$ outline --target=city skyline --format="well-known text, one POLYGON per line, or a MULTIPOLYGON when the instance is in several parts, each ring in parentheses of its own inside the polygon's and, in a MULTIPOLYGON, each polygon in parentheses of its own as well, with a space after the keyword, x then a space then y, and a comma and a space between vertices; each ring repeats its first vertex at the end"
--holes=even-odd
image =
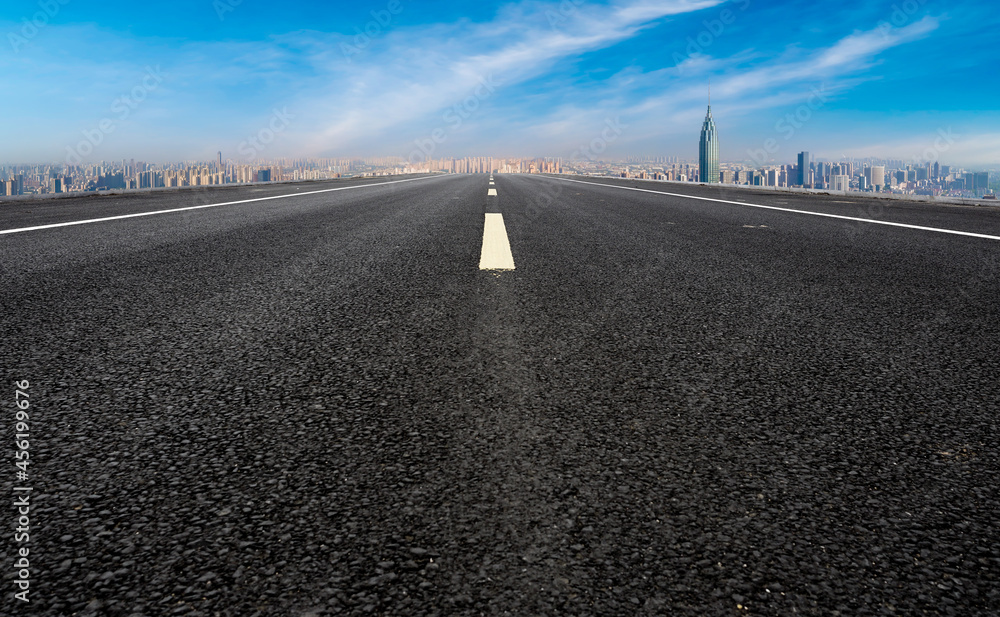
POLYGON ((831 161, 813 158, 807 150, 796 154, 796 164, 757 164, 745 162, 719 161, 716 150, 719 142, 709 108, 700 139, 701 156, 695 163, 676 157, 630 157, 625 160, 564 159, 560 157, 494 157, 490 156, 432 159, 415 162, 400 157, 296 159, 280 159, 247 163, 222 159, 220 151, 214 161, 157 164, 134 159, 78 165, 48 164, 0 165, 0 198, 62 193, 85 194, 89 192, 211 186, 383 176, 419 173, 508 173, 585 175, 673 182, 771 187, 794 187, 819 190, 880 192, 904 195, 993 199, 1000 190, 1000 173, 994 168, 986 170, 928 162, 917 164, 899 159, 872 158, 831 161))
POLYGON ((637 155, 697 157, 690 130, 704 115, 704 85, 711 79, 723 160, 786 161, 805 149, 823 158, 882 156, 916 161, 929 155, 959 165, 989 166, 1000 162, 1000 125, 991 102, 1000 91, 985 69, 997 57, 989 42, 999 19, 985 3, 884 2, 858 7, 740 1, 488 3, 474 7, 443 2, 432 9, 398 1, 332 10, 302 2, 265 16, 244 1, 180 2, 170 12, 110 2, 95 8, 56 1, 26 5, 0 19, 8 52, 0 57, 12 93, 1 104, 13 122, 0 149, 0 161, 90 162, 134 157, 149 161, 214 160, 218 151, 246 163, 256 158, 393 155, 411 159, 471 156, 484 151, 510 156, 568 157, 601 139, 599 156, 611 159, 637 155))

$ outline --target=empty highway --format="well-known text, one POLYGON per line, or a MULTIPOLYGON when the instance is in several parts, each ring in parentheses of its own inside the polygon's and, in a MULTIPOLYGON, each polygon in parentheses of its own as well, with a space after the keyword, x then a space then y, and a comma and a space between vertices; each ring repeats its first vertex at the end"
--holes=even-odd
MULTIPOLYGON (((996 615, 1000 608, 1000 210, 623 180, 509 175, 438 175, 0 202, 1 347, 8 496, 30 495, 30 604, 18 602, 15 543, 1 544, 5 591, 1 613, 31 615, 825 615, 996 615), (24 480, 15 477, 14 434, 30 427, 30 462, 24 480), (30 426, 15 429, 15 383, 27 381, 30 426)), ((11 536, 18 523, 18 508, 4 508, 11 536)))

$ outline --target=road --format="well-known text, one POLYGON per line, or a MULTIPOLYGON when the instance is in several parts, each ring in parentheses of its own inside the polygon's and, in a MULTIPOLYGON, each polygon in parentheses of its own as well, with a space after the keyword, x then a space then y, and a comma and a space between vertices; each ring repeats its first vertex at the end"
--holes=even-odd
MULTIPOLYGON (((8 463, 7 487, 30 486, 30 542, 3 542, 4 614, 35 615, 986 615, 1000 613, 1000 286, 1000 211, 659 183, 506 175, 453 175, 143 194, 0 204, 0 231, 220 203, 229 205, 0 234, 4 439, 13 453, 15 381, 30 380, 30 464, 25 482, 8 463), (485 214, 505 233, 514 269, 482 269, 485 214), (30 604, 16 600, 15 549, 30 546, 30 604)), ((13 534, 18 510, 4 507, 13 534)))

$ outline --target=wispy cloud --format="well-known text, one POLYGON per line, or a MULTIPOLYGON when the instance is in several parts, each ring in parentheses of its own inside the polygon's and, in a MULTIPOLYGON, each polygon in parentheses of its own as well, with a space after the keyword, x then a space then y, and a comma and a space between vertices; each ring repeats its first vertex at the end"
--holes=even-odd
MULTIPOLYGON (((611 79, 590 97, 604 104, 589 107, 561 108, 539 121, 538 130, 551 136, 555 128, 565 126, 562 116, 571 114, 577 127, 589 127, 590 135, 600 130, 609 114, 623 116, 636 129, 623 136, 618 146, 623 149, 656 135, 667 136, 696 131, 705 112, 708 77, 715 73, 712 83, 712 93, 717 109, 723 108, 729 122, 767 110, 784 109, 816 96, 817 89, 824 97, 831 98, 849 90, 866 79, 878 79, 879 75, 865 75, 865 70, 876 64, 880 53, 926 36, 938 27, 938 19, 927 17, 904 28, 898 28, 887 34, 877 29, 852 33, 826 47, 806 51, 794 46, 773 58, 746 49, 730 57, 718 58, 702 55, 686 59, 686 70, 662 69, 646 73, 631 73, 628 82, 611 79), (636 97, 633 92, 651 90, 658 92, 652 96, 636 97)), ((568 151, 574 149, 575 141, 567 141, 562 148, 568 151)), ((761 134, 768 135, 769 124, 761 126, 761 134)))
MULTIPOLYGON (((211 156, 218 149, 235 154, 238 143, 265 127, 275 108, 287 108, 295 119, 261 156, 408 154, 416 141, 449 124, 444 114, 469 100, 485 80, 494 88, 459 127, 449 127, 448 138, 434 156, 461 156, 474 153, 567 155, 600 133, 610 118, 620 117, 628 127, 608 152, 609 156, 644 150, 680 154, 691 151, 704 109, 709 76, 725 151, 738 152, 772 132, 775 121, 821 86, 829 100, 823 112, 888 117, 890 107, 920 108, 919 69, 933 65, 940 80, 959 70, 968 76, 992 51, 987 40, 972 34, 990 31, 993 13, 979 11, 976 22, 929 15, 930 3, 891 28, 879 25, 892 16, 894 0, 879 0, 862 8, 836 5, 792 11, 743 0, 618 0, 602 4, 549 0, 503 2, 469 17, 421 9, 419 20, 398 19, 385 26, 353 55, 343 53, 366 23, 317 23, 242 39, 141 35, 97 23, 47 26, 44 39, 16 56, 0 54, 0 69, 8 77, 0 112, 19 119, 0 146, 0 157, 23 161, 25 152, 52 160, 109 112, 112 102, 133 87, 149 65, 162 67, 164 82, 93 154, 94 159, 134 156, 159 160, 211 156), (738 17, 699 51, 689 54, 685 48, 728 9, 738 17), (917 97, 891 92, 874 113, 871 93, 883 82, 897 83, 907 77, 917 97), (968 42, 960 62, 939 51, 959 40, 968 42), (868 28, 855 30, 860 18, 868 28)), ((990 110, 991 81, 970 79, 964 86, 982 96, 961 98, 990 110)), ((916 119, 898 132, 928 130, 926 119, 916 119)), ((982 121, 987 133, 1000 130, 996 119, 982 121)), ((852 143, 871 142, 866 133, 855 130, 852 143)), ((809 130, 818 130, 825 120, 815 120, 809 130)), ((17 24, 0 22, 0 32, 17 24)), ((975 151, 991 154, 988 143, 975 151)), ((835 141, 843 131, 824 138, 835 141)))
POLYGON ((386 45, 366 62, 343 69, 342 76, 356 87, 346 91, 330 92, 312 103, 313 109, 326 108, 332 119, 311 141, 308 147, 313 150, 357 144, 371 137, 418 120, 430 120, 423 132, 436 128, 432 115, 463 101, 486 79, 505 90, 539 76, 558 62, 609 46, 633 36, 661 18, 718 5, 720 0, 678 0, 671 2, 642 2, 624 5, 580 7, 561 15, 562 19, 555 26, 545 14, 559 8, 554 4, 519 6, 516 23, 503 13, 487 24, 442 26, 428 36, 407 31, 390 33, 386 38, 386 45))

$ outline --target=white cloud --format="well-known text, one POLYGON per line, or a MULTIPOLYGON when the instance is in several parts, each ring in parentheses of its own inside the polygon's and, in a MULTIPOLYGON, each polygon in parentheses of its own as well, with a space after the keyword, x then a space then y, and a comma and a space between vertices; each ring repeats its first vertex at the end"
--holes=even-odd
POLYGON ((442 118, 428 118, 474 94, 483 81, 496 82, 498 90, 490 96, 502 96, 505 89, 540 75, 558 61, 612 45, 633 36, 660 18, 714 6, 723 0, 675 0, 671 2, 638 2, 607 7, 584 5, 561 13, 559 3, 517 6, 518 23, 509 23, 510 13, 502 11, 494 21, 482 24, 460 24, 434 27, 428 35, 407 30, 387 33, 383 41, 373 42, 371 53, 337 70, 339 80, 355 87, 326 92, 309 103, 307 115, 318 114, 322 108, 329 120, 305 141, 307 151, 348 148, 393 130, 423 123, 423 135, 450 125, 442 118))
MULTIPOLYGON (((296 118, 263 157, 333 154, 409 154, 415 139, 427 139, 437 127, 446 132, 447 141, 434 156, 503 150, 508 154, 567 154, 603 130, 609 118, 619 117, 631 127, 613 145, 624 154, 630 145, 665 141, 664 151, 675 151, 669 140, 696 132, 704 112, 707 76, 712 75, 713 104, 731 123, 750 118, 763 138, 772 134, 776 117, 807 99, 820 83, 834 99, 865 80, 883 78, 885 71, 872 71, 885 51, 930 36, 939 26, 939 19, 928 16, 902 27, 877 27, 848 34, 826 47, 805 50, 792 40, 780 51, 749 48, 718 58, 706 54, 740 37, 735 27, 725 35, 727 43, 687 57, 678 67, 661 68, 688 33, 664 23, 674 16, 724 5, 723 0, 625 1, 603 5, 528 0, 506 4, 487 22, 458 21, 417 27, 387 27, 349 59, 341 47, 357 43, 353 35, 303 30, 272 36, 269 40, 184 43, 138 40, 91 26, 51 26, 47 34, 73 42, 99 37, 113 53, 81 54, 62 64, 54 53, 47 63, 46 83, 54 85, 52 94, 14 83, 20 109, 35 109, 59 99, 59 89, 75 100, 72 110, 37 113, 53 117, 55 139, 79 139, 78 133, 101 118, 114 98, 128 89, 146 62, 162 62, 169 78, 132 118, 145 142, 122 130, 105 144, 130 155, 138 145, 149 150, 157 129, 164 134, 154 150, 165 158, 184 151, 184 143, 210 142, 204 151, 235 150, 238 143, 267 124, 274 107, 286 107, 296 118), (632 65, 612 51, 605 56, 589 55, 642 35, 653 28, 664 53, 653 71, 632 65), (467 100, 479 109, 458 128, 444 118, 444 111, 467 100), (486 97, 471 98, 482 81, 491 79, 497 90, 486 97), (593 58, 610 59, 595 69, 593 58), (577 61, 588 70, 575 71, 577 61)), ((40 74, 40 69, 20 67, 10 75, 40 74)), ((988 142, 977 149, 990 154, 988 142)), ((761 28, 749 21, 739 26, 761 28)))
MULTIPOLYGON (((702 54, 690 56, 678 67, 629 76, 628 81, 609 80, 604 90, 593 94, 593 99, 604 102, 589 109, 573 108, 576 125, 583 135, 598 134, 609 114, 622 116, 635 129, 624 134, 615 146, 624 151, 633 143, 643 143, 658 135, 667 140, 672 136, 696 132, 704 116, 709 76, 724 71, 720 77, 712 79, 713 104, 716 110, 724 107, 727 120, 731 122, 744 117, 759 117, 762 110, 787 110, 808 101, 816 102, 817 92, 821 95, 820 106, 864 81, 877 78, 864 73, 883 51, 922 38, 938 27, 938 19, 927 17, 904 28, 880 29, 853 33, 824 48, 808 51, 792 46, 783 55, 770 59, 752 50, 746 50, 728 58, 715 58, 702 54), (652 90, 658 93, 638 98, 631 93, 652 90)), ((539 119, 539 126, 548 131, 554 126, 562 126, 559 116, 566 110, 560 109, 548 117, 539 119)), ((760 126, 761 139, 774 136, 774 126, 782 114, 778 114, 760 126)), ((567 152, 573 149, 569 144, 562 146, 567 152)))

